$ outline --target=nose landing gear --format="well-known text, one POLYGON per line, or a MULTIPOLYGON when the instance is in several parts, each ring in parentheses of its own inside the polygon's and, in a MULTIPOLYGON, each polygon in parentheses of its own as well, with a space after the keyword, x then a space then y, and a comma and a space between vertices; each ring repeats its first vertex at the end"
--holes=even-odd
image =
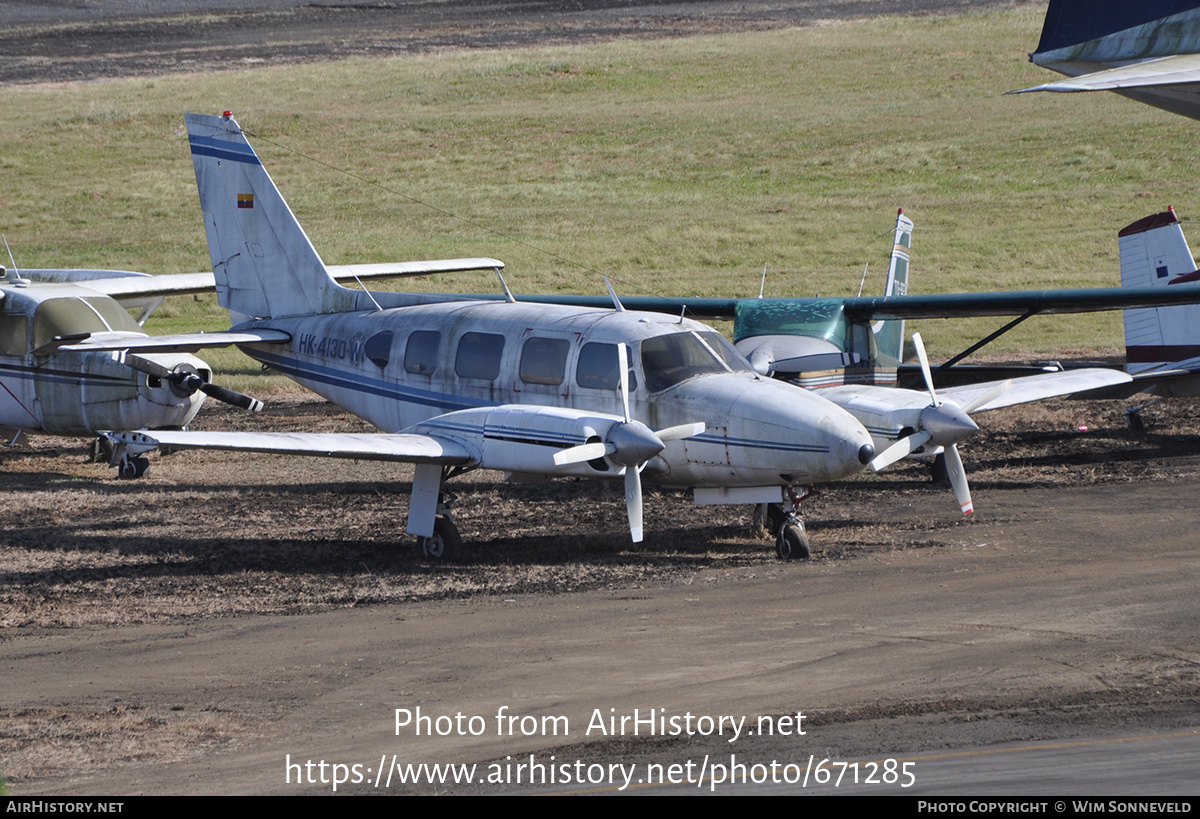
POLYGON ((775 536, 777 557, 782 560, 808 559, 812 553, 800 509, 800 504, 803 499, 817 493, 815 489, 810 486, 797 491, 789 486, 785 491, 787 499, 784 503, 766 504, 763 514, 767 531, 775 536))

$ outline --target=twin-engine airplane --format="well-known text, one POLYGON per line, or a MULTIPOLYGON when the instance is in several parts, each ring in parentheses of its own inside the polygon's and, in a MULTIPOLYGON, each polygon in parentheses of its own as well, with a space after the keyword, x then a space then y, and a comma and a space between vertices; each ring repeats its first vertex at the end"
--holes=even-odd
MULTIPOLYGON (((693 488, 697 503, 767 503, 780 557, 804 556, 808 547, 798 507, 810 484, 851 475, 871 462, 879 469, 901 457, 952 449, 961 435, 976 429, 965 412, 997 405, 1005 386, 984 386, 960 407, 947 406, 948 393, 902 391, 880 386, 874 407, 864 407, 861 384, 837 401, 762 376, 766 372, 804 382, 808 369, 853 384, 858 370, 873 372, 884 358, 875 337, 887 338, 891 358, 898 360, 904 331, 888 320, 927 316, 1037 314, 1200 301, 1200 290, 1185 286, 1172 293, 1112 289, 831 300, 695 300, 637 299, 599 303, 587 297, 529 297, 498 302, 477 296, 382 293, 346 289, 335 282, 232 118, 189 115, 187 121, 219 301, 231 312, 243 351, 380 427, 384 435, 299 435, 171 431, 113 435, 121 462, 156 447, 206 447, 416 463, 408 527, 429 556, 453 556, 461 546, 448 509, 439 499, 443 480, 467 470, 490 467, 517 477, 577 476, 624 479, 631 533, 642 538, 641 474, 662 485, 693 488), (676 318, 682 306, 701 316, 737 319, 738 344, 764 332, 782 337, 775 350, 752 366, 721 335, 694 321, 676 318), (816 334, 794 325, 794 311, 816 313, 822 330, 816 334), (889 424, 870 433, 854 415, 876 422, 882 410, 889 424), (763 310, 785 319, 771 324, 746 318, 763 310), (631 301, 675 316, 627 311, 631 301), (812 343, 835 339, 840 353, 812 343)), ((186 335, 124 343, 90 339, 62 348, 74 351, 146 351, 203 347, 209 335, 186 335)), ((965 512, 971 508, 964 478, 954 483, 965 512)))
MULTIPOLYGON (((190 115, 186 118, 219 301, 232 313, 246 353, 376 425, 383 434, 289 434, 180 431, 113 435, 120 457, 159 447, 200 447, 402 461, 416 464, 407 529, 430 557, 455 557, 461 545, 449 511, 440 500, 442 484, 451 475, 477 468, 499 469, 516 476, 623 478, 632 538, 642 539, 641 477, 668 486, 692 488, 698 503, 780 503, 777 533, 789 552, 807 553, 807 541, 797 507, 806 486, 859 472, 876 455, 870 434, 850 414, 819 396, 758 375, 722 335, 697 322, 626 310, 617 300, 607 308, 552 306, 352 290, 337 285, 232 117, 190 115)), ((122 350, 139 355, 174 344, 203 344, 204 336, 117 342, 85 340, 71 350, 122 350)))

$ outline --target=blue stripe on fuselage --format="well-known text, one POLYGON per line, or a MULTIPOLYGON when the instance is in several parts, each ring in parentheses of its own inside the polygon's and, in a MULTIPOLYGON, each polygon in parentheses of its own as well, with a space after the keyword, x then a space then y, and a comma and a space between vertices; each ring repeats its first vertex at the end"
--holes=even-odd
POLYGON ((357 392, 384 397, 415 405, 433 407, 447 411, 451 411, 483 406, 500 406, 498 401, 470 401, 454 395, 405 387, 392 382, 371 378, 344 370, 319 365, 244 346, 243 351, 252 357, 288 376, 347 389, 357 392))
MULTIPOLYGON (((449 394, 403 387, 396 383, 368 377, 348 371, 320 365, 250 347, 240 347, 250 356, 288 376, 338 387, 361 393, 389 398, 406 403, 438 408, 450 411, 489 406, 500 406, 500 401, 476 401, 471 403, 460 397, 449 394)), ((758 450, 828 453, 830 447, 814 444, 791 444, 759 439, 739 438, 703 434, 690 439, 711 444, 758 450)), ((436 419, 427 419, 421 424, 429 424, 436 419)), ((522 434, 532 434, 531 430, 522 430, 522 434)))

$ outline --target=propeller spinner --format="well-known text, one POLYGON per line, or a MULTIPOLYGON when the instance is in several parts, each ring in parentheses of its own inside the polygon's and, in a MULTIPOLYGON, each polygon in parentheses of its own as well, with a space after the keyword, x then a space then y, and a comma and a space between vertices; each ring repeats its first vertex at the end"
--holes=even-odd
POLYGON ((130 353, 125 356, 125 363, 132 368, 159 378, 170 384, 184 395, 190 395, 198 391, 211 398, 251 412, 261 411, 264 407, 263 402, 228 388, 207 382, 189 365, 183 364, 170 369, 148 358, 130 353))

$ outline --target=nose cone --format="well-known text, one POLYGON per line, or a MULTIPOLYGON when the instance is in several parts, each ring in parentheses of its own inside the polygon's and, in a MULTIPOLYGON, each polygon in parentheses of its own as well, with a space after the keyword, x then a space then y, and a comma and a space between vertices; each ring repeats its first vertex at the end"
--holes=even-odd
POLYGON ((806 483, 836 480, 861 471, 874 456, 874 446, 870 435, 860 422, 840 407, 812 392, 782 381, 756 381, 753 386, 761 389, 746 389, 733 407, 733 414, 739 416, 746 428, 756 430, 750 437, 763 442, 753 456, 759 466, 774 473, 776 481, 782 479, 792 483, 806 483))
POLYGON ((928 406, 920 415, 921 428, 931 433, 931 443, 937 446, 950 446, 978 432, 979 428, 971 418, 957 405, 948 401, 936 406, 928 406))
POLYGON ((872 442, 861 446, 858 453, 859 461, 865 466, 869 464, 875 455, 875 448, 872 442))

